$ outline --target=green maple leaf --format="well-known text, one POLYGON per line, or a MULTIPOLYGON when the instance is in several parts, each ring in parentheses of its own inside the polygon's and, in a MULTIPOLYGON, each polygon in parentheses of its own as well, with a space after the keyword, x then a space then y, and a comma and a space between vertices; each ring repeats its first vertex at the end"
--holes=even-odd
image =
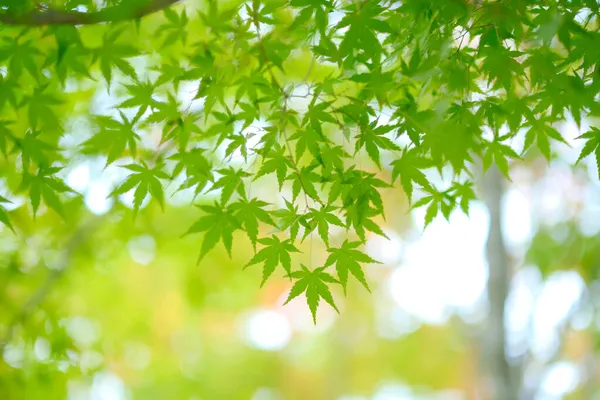
POLYGON ((72 76, 83 77, 93 79, 90 73, 89 66, 92 51, 85 46, 81 38, 79 29, 74 26, 62 25, 64 26, 51 26, 44 32, 43 36, 53 36, 56 43, 56 52, 51 52, 45 62, 43 67, 54 66, 59 79, 64 88, 66 84, 67 78, 72 76))
POLYGON ((327 284, 336 283, 340 283, 329 274, 324 271, 325 267, 316 268, 312 272, 305 266, 301 264, 301 270, 289 274, 290 277, 297 280, 292 287, 285 304, 289 303, 293 299, 297 297, 302 293, 306 293, 307 303, 310 309, 313 319, 313 321, 316 325, 316 312, 321 299, 324 300, 339 313, 339 311, 335 304, 332 294, 327 284))
POLYGON ((142 139, 135 131, 135 120, 130 120, 125 116, 123 112, 119 111, 122 121, 118 121, 109 116, 95 116, 95 122, 100 131, 82 144, 85 152, 92 153, 107 154, 107 160, 106 165, 108 166, 120 157, 124 152, 127 147, 132 156, 136 156, 137 145, 137 141, 142 139))
POLYGON ((324 35, 320 37, 318 45, 311 47, 311 51, 317 56, 321 57, 325 60, 338 65, 341 66, 343 61, 343 58, 334 42, 328 37, 324 35))
POLYGON ((90 73, 89 65, 89 61, 92 54, 92 51, 81 44, 77 45, 74 45, 65 38, 63 42, 60 45, 59 52, 57 52, 56 57, 49 57, 46 64, 54 63, 56 71, 62 85, 66 86, 68 77, 75 76, 79 78, 83 77, 92 80, 94 79, 90 73), (64 54, 62 54, 63 48, 64 50, 64 54))
POLYGON ((456 199, 452 194, 453 188, 446 191, 439 191, 432 187, 425 190, 428 194, 420 199, 411 206, 411 209, 413 209, 427 205, 425 220, 425 228, 430 224, 440 211, 444 217, 448 220, 452 211, 456 208, 456 199))
POLYGON ((221 240, 231 258, 231 253, 233 237, 233 232, 241 227, 240 223, 234 214, 232 208, 216 202, 214 206, 204 205, 197 206, 204 211, 207 215, 200 218, 189 228, 185 235, 193 233, 206 232, 202 244, 200 253, 197 262, 199 264, 206 254, 221 240))
POLYGON ((413 188, 414 188, 413 182, 418 184, 424 188, 432 187, 431 186, 422 170, 427 168, 433 166, 432 162, 424 157, 420 153, 416 148, 404 150, 402 156, 391 163, 393 167, 392 174, 392 183, 399 177, 400 178, 400 182, 410 202, 412 199, 413 188))
POLYGON ((28 119, 31 129, 37 129, 43 127, 52 129, 56 129, 60 127, 60 122, 56 112, 51 108, 63 104, 63 101, 53 94, 47 92, 48 85, 43 85, 34 89, 34 92, 30 95, 24 96, 21 105, 27 104, 28 108, 28 119))
POLYGON ((207 137, 217 136, 216 146, 219 146, 224 140, 229 138, 234 135, 234 124, 236 120, 235 116, 231 112, 225 113, 216 111, 212 113, 212 114, 218 122, 212 125, 204 132, 203 136, 207 137))
POLYGON ((333 124, 337 124, 338 121, 332 116, 331 112, 327 111, 331 103, 325 102, 315 104, 317 97, 315 94, 307 112, 304 117, 302 123, 304 125, 308 122, 313 130, 321 137, 321 141, 325 141, 323 134, 322 128, 322 124, 325 122, 333 124))
POLYGON ((552 39, 558 32, 561 25, 563 17, 556 7, 549 7, 548 9, 538 13, 532 22, 540 27, 539 28, 536 33, 539 38, 542 42, 544 46, 550 46, 552 39))
POLYGON ((230 167, 231 168, 216 170, 221 176, 212 186, 209 191, 220 189, 222 188, 220 200, 224 205, 230 199, 234 192, 237 192, 242 199, 246 199, 244 178, 252 175, 242 169, 236 170, 234 168, 230 167))
POLYGON ((473 182, 468 181, 463 183, 455 182, 452 185, 450 190, 451 190, 453 196, 456 196, 456 198, 460 198, 459 205, 464 213, 469 216, 469 205, 476 197, 473 187, 473 182))
MULTIPOLYGON (((11 223, 6 210, 4 207, 0 206, 0 222, 7 226, 12 231, 14 232, 14 229, 11 223)), ((0 197, 0 203, 12 203, 11 201, 1 196, 0 197)))
MULTIPOLYGON (((265 133, 261 136, 259 144, 253 149, 255 152, 263 156, 270 152, 273 148, 278 146, 278 141, 281 135, 278 126, 269 126, 265 128, 265 133)), ((279 149, 284 148, 279 145, 279 149)))
POLYGON ((337 273, 345 294, 349 272, 370 292, 370 289, 366 280, 363 269, 361 267, 360 263, 380 263, 366 254, 356 249, 361 245, 361 242, 348 242, 347 240, 338 248, 328 248, 329 255, 325 263, 325 267, 335 264, 337 273))
POLYGON ((236 217, 240 221, 240 225, 243 226, 255 249, 258 235, 259 221, 274 226, 276 226, 269 213, 264 208, 270 204, 269 203, 254 198, 249 201, 245 199, 241 199, 230 206, 234 212, 236 217))
POLYGON ((291 47, 282 42, 275 39, 273 35, 266 35, 262 39, 255 50, 259 55, 263 50, 266 56, 259 59, 262 65, 266 65, 265 60, 283 72, 283 63, 288 57, 292 49, 291 47))
POLYGON ((383 214, 383 201, 379 189, 390 187, 387 183, 377 178, 375 174, 371 174, 363 171, 356 170, 354 165, 335 179, 330 189, 328 199, 328 204, 332 204, 337 198, 341 198, 343 208, 350 208, 354 206, 360 220, 360 210, 367 210, 370 205, 374 206, 375 214, 383 214))
POLYGON ((591 130, 577 137, 577 139, 587 139, 587 140, 580 154, 576 163, 578 163, 593 152, 595 153, 596 160, 596 164, 599 178, 600 178, 600 129, 591 126, 591 130))
POLYGON ((93 62, 99 61, 102 74, 107 84, 107 88, 110 88, 113 68, 116 68, 129 77, 136 79, 137 77, 134 69, 126 59, 137 56, 140 52, 133 47, 128 45, 118 43, 117 40, 123 31, 122 29, 107 32, 104 36, 102 46, 93 50, 93 62))
POLYGON ((239 102, 244 96, 254 104, 259 101, 259 88, 269 88, 270 84, 261 73, 251 73, 251 75, 242 77, 234 82, 237 87, 235 97, 236 102, 239 102))
POLYGON ((55 154, 57 148, 43 141, 39 137, 42 132, 38 131, 29 130, 22 139, 20 138, 14 138, 15 146, 21 151, 21 155, 23 167, 24 170, 28 170, 30 164, 33 162, 42 167, 49 166, 51 163, 51 159, 55 154))
POLYGON ((237 150, 239 150, 243 157, 245 161, 247 161, 248 153, 247 145, 248 139, 255 135, 251 134, 247 135, 236 134, 229 137, 230 142, 226 149, 225 153, 226 157, 230 156, 237 150))
POLYGON ((161 48, 177 43, 186 44, 188 32, 187 29, 187 25, 189 21, 185 9, 183 10, 181 14, 178 14, 170 8, 164 8, 164 14, 168 21, 168 22, 158 27, 156 31, 156 35, 165 35, 161 48))
POLYGON ((199 14, 201 21, 212 29, 216 34, 220 34, 223 32, 229 32, 231 29, 231 22, 234 16, 237 12, 237 8, 231 8, 221 11, 218 9, 219 2, 215 0, 208 0, 208 12, 200 12, 199 14))
MULTIPOLYGON (((173 93, 169 92, 167 94, 167 102, 153 100, 153 104, 149 104, 154 108, 152 114, 145 120, 150 123, 155 123, 165 121, 175 121, 183 117, 181 110, 181 104, 179 100, 173 93)), ((155 88, 159 84, 155 83, 155 88)))
POLYGON ((318 161, 322 163, 321 145, 319 144, 329 142, 322 134, 309 127, 307 129, 296 131, 290 138, 290 140, 296 140, 295 153, 296 160, 300 160, 307 149, 311 155, 318 161))
POLYGON ((155 71, 160 72, 160 74, 155 83, 157 87, 164 84, 172 84, 174 89, 178 90, 181 81, 196 80, 200 79, 203 75, 202 71, 201 71, 196 68, 185 68, 179 64, 176 59, 172 59, 169 63, 165 63, 152 69, 155 71))
POLYGON ((253 121, 260 118, 260 114, 259 109, 247 103, 243 102, 238 102, 236 106, 242 110, 235 114, 234 117, 236 121, 245 121, 241 129, 245 129, 251 125, 253 121))
POLYGON ((336 209, 336 207, 330 206, 323 206, 319 209, 311 208, 309 213, 305 215, 306 222, 309 228, 305 229, 304 238, 306 238, 317 227, 318 232, 324 243, 328 246, 329 244, 328 238, 329 236, 329 225, 332 224, 341 227, 345 226, 338 216, 333 213, 336 209))
POLYGON ((304 26, 310 20, 314 12, 314 21, 318 30, 324 35, 326 32, 328 21, 328 15, 333 9, 333 3, 329 0, 321 0, 317 1, 307 0, 292 0, 289 4, 293 7, 304 7, 299 13, 298 17, 296 17, 290 29, 293 29, 304 26))
POLYGON ((129 164, 122 167, 134 172, 120 185, 110 194, 110 196, 123 194, 135 188, 134 197, 134 212, 137 213, 144 199, 149 194, 159 202, 161 209, 164 209, 164 191, 160 179, 167 179, 170 177, 161 169, 162 165, 158 165, 153 168, 149 168, 142 160, 141 164, 129 164))
POLYGON ((561 61, 561 57, 554 51, 548 48, 543 48, 534 50, 529 53, 529 56, 524 65, 529 67, 531 84, 541 88, 554 79, 559 72, 556 65, 561 61))
POLYGON ((356 136, 357 140, 355 146, 355 155, 363 147, 365 148, 369 157, 376 163, 379 168, 381 168, 380 159, 380 149, 395 150, 401 150, 401 148, 390 139, 383 135, 397 128, 392 125, 385 125, 377 126, 377 121, 374 121, 370 124, 362 128, 361 133, 356 136))
POLYGON ((214 179, 212 169, 212 165, 207 158, 203 155, 206 150, 202 148, 195 148, 188 151, 181 151, 168 158, 177 161, 172 176, 174 178, 185 171, 186 180, 180 186, 178 190, 186 189, 191 187, 195 187, 195 194, 196 196, 205 188, 209 181, 213 181, 214 179))
MULTIPOLYGON (((253 180, 255 180, 265 175, 276 173, 280 191, 282 189, 288 169, 292 169, 294 168, 292 163, 285 154, 284 149, 281 145, 276 145, 265 156, 261 167, 255 176, 253 180)), ((257 151, 259 154, 263 151, 257 151)))
POLYGON ((43 55, 33 44, 33 40, 25 40, 21 41, 20 38, 15 38, 7 36, 2 38, 2 43, 0 46, 0 61, 4 62, 8 59, 7 68, 9 73, 13 78, 18 78, 22 75, 23 69, 26 69, 34 79, 38 79, 41 71, 35 59, 43 55))
POLYGON ((427 138, 432 129, 433 121, 435 121, 436 113, 432 110, 423 110, 419 111, 414 99, 410 96, 408 96, 407 102, 396 102, 397 108, 392 117, 392 119, 399 118, 401 121, 399 128, 401 133, 406 133, 412 143, 416 146, 421 146, 421 142, 423 138, 427 138))
POLYGON ((377 68, 368 73, 357 74, 352 76, 350 79, 355 82, 358 82, 364 84, 360 91, 359 98, 364 99, 375 97, 380 105, 387 104, 389 95, 396 87, 394 76, 394 72, 391 71, 383 73, 380 67, 377 68))
POLYGON ((7 154, 7 142, 14 142, 16 138, 13 136, 12 131, 8 127, 14 123, 11 121, 0 121, 0 152, 6 156, 7 154))
MULTIPOLYGON (((497 89, 503 88, 509 91, 516 81, 522 81, 522 77, 525 76, 524 67, 515 59, 523 54, 521 51, 512 51, 502 47, 499 48, 485 47, 479 51, 481 55, 485 54, 486 56, 483 61, 482 68, 488 78, 488 82, 493 83, 493 87, 497 89)), ((490 28, 492 31, 494 28, 490 28)))
POLYGON ((277 236, 273 235, 269 238, 263 238, 258 240, 259 243, 266 246, 253 256, 253 258, 245 265, 244 269, 248 267, 263 262, 263 276, 261 286, 262 287, 266 281, 274 271, 277 266, 281 265, 289 276, 291 273, 291 260, 290 253, 299 252, 290 239, 281 241, 277 236))
MULTIPOLYGON (((202 97, 207 95, 210 84, 214 81, 213 77, 216 72, 214 68, 215 60, 214 53, 220 50, 214 47, 218 42, 212 42, 200 41, 193 44, 194 52, 188 57, 193 67, 186 72, 185 76, 187 80, 201 81, 196 96, 196 98, 202 97)), ((209 104, 209 108, 213 107, 209 104)))
POLYGON ((376 37, 377 32, 389 33, 393 31, 387 22, 378 18, 384 9, 376 2, 368 2, 360 5, 354 4, 347 7, 348 11, 339 23, 337 24, 336 29, 349 27, 340 44, 339 49, 342 56, 349 58, 349 64, 352 65, 355 59, 353 50, 358 49, 362 50, 366 57, 370 58, 376 64, 380 63, 381 56, 384 52, 381 42, 376 37))
POLYGON ((355 98, 350 98, 350 103, 343 106, 335 110, 336 112, 341 114, 343 119, 346 124, 364 126, 369 124, 370 117, 375 117, 376 113, 374 109, 366 104, 355 98))
POLYGON ((387 239, 390 239, 383 231, 371 218, 380 215, 381 211, 370 207, 366 201, 359 201, 345 207, 346 226, 348 227, 352 226, 357 234, 363 242, 366 240, 366 231, 372 232, 387 239))
POLYGON ((158 108, 159 102, 153 98, 154 91, 156 87, 151 81, 147 80, 146 82, 135 81, 134 84, 127 85, 123 85, 126 89, 130 97, 118 105, 117 108, 130 108, 139 107, 137 112, 133 120, 134 122, 139 120, 144 113, 149 109, 153 109, 158 108))
POLYGON ((63 168, 55 167, 40 167, 35 176, 28 173, 23 174, 23 179, 21 187, 29 190, 29 196, 35 217, 42 199, 49 208, 51 208, 63 218, 66 218, 58 193, 76 193, 62 181, 54 176, 63 168))
POLYGON ((486 148, 482 158, 484 171, 487 171, 491 165, 493 161, 506 178, 510 180, 509 173, 509 167, 507 158, 518 159, 522 158, 510 147, 502 143, 502 138, 498 137, 492 141, 486 143, 486 148))
POLYGON ((403 73, 408 76, 412 76, 416 75, 419 71, 422 58, 421 50, 419 44, 417 44, 408 64, 403 60, 401 61, 402 69, 403 73))
MULTIPOLYGON (((398 183, 413 207, 423 207, 426 227, 440 214, 447 218, 457 207, 467 214, 476 192, 469 180, 477 166, 473 157, 479 157, 485 170, 494 163, 507 178, 512 160, 519 159, 513 139, 525 138, 524 152, 534 148, 550 160, 554 141, 565 142, 554 126, 571 116, 577 125, 600 116, 600 55, 597 1, 585 0, 554 2, 512 1, 411 1, 255 0, 242 4, 207 0, 198 13, 190 13, 183 5, 165 8, 162 0, 0 0, 2 25, 0 39, 0 149, 3 162, 2 177, 11 189, 20 176, 36 216, 42 203, 64 215, 76 215, 60 203, 70 195, 54 166, 67 159, 76 164, 81 155, 105 156, 107 165, 123 157, 152 161, 153 169, 136 160, 113 194, 134 193, 134 216, 145 199, 153 198, 163 206, 165 179, 183 181, 178 188, 198 195, 219 190, 218 202, 207 207, 190 232, 202 232, 199 261, 220 241, 231 256, 233 233, 242 229, 251 241, 265 281, 276 270, 284 270, 295 281, 292 298, 305 291, 314 317, 319 298, 327 296, 335 280, 323 271, 335 265, 344 293, 351 274, 369 289, 361 268, 372 259, 358 249, 370 233, 384 236, 384 189, 398 183), (330 252, 321 269, 290 272, 296 239, 318 234, 330 252), (79 131, 78 120, 102 104, 95 92, 100 86, 109 89, 117 79, 122 88, 111 116, 87 117, 96 125, 79 149, 70 144, 79 131), (267 175, 292 194, 281 209, 274 210, 264 201, 249 196, 245 185, 267 175), (65 11, 70 22, 80 18, 122 20, 85 26, 54 20, 55 13, 65 11), (340 226, 358 237, 335 248, 328 233, 340 226), (447 181, 440 190, 429 181, 434 168, 447 181), (38 26, 13 26, 32 16, 38 26), (262 231, 276 224, 277 239, 262 231), (238 151, 243 157, 241 166, 230 162, 238 151), (163 10, 141 21, 138 17, 151 11, 163 10), (150 71, 138 77, 134 66, 150 71), (134 118, 125 119, 126 108, 134 118), (73 11, 85 7, 85 15, 73 11)), ((600 179, 600 129, 593 128, 579 137, 585 141, 577 162, 594 155, 600 179)), ((17 210, 8 213, 5 199, 0 196, 0 224, 16 224, 17 210)))
POLYGON ((18 104, 16 95, 19 91, 19 86, 15 80, 5 77, 0 74, 0 111, 4 110, 4 106, 8 104, 15 108, 16 108, 18 104))
POLYGON ((52 26, 46 31, 44 36, 53 35, 56 42, 57 48, 56 58, 55 62, 58 67, 64 60, 65 55, 68 51, 70 47, 82 48, 83 44, 78 29, 74 26, 52 26))
POLYGON ((298 207, 291 202, 284 198, 286 204, 286 208, 277 210, 272 213, 276 216, 279 221, 278 226, 280 231, 285 231, 289 229, 290 233, 290 237, 293 242, 296 239, 300 225, 305 226, 303 227, 308 228, 311 226, 306 222, 307 216, 298 212, 298 207))
POLYGON ((161 143, 165 143, 169 140, 174 140, 181 151, 185 151, 188 145, 190 138, 194 134, 202 134, 198 121, 201 117, 198 113, 192 112, 181 112, 179 101, 169 92, 167 103, 161 102, 156 102, 154 111, 144 122, 151 123, 164 122, 162 132, 161 143))
POLYGON ((538 148, 544 157, 549 161, 551 157, 550 139, 552 139, 567 144, 561 134, 554 128, 541 120, 534 119, 530 119, 529 125, 530 127, 526 134, 523 152, 530 148, 534 141, 535 141, 538 148))
POLYGON ((317 168, 317 165, 312 165, 307 167, 303 167, 298 173, 293 173, 291 177, 293 180, 293 184, 292 188, 293 192, 293 199, 296 200, 301 191, 317 202, 321 203, 317 190, 315 187, 315 183, 319 183, 323 181, 320 175, 314 172, 314 169, 317 168))
POLYGON ((199 84, 197 93, 194 99, 205 98, 204 105, 204 114, 206 119, 210 115, 215 105, 219 104, 226 107, 225 96, 225 89, 230 83, 227 77, 215 73, 214 76, 206 76, 201 79, 199 84))
POLYGON ((428 150, 435 165, 440 172, 442 167, 449 163, 452 167, 455 173, 459 173, 467 169, 467 162, 472 161, 471 152, 477 145, 474 136, 471 131, 463 126, 457 120, 449 119, 438 124, 436 128, 426 134, 423 138, 423 146, 428 150))
POLYGON ((343 172, 344 164, 344 158, 350 158, 349 153, 341 146, 332 146, 328 145, 321 151, 321 164, 323 168, 323 175, 327 172, 335 171, 339 173, 343 172))

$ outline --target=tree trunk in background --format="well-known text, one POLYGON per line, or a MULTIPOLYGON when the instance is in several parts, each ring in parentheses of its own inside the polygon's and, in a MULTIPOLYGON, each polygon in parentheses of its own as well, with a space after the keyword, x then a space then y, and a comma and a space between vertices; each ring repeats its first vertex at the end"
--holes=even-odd
POLYGON ((482 345, 482 365, 486 371, 485 387, 490 389, 491 398, 495 400, 517 400, 520 386, 511 366, 508 362, 506 356, 505 304, 510 286, 511 276, 508 258, 501 227, 502 215, 501 203, 505 190, 505 180, 498 169, 493 165, 483 178, 483 198, 489 212, 490 219, 486 250, 488 265, 488 280, 487 285, 488 307, 488 315, 483 332, 482 345))

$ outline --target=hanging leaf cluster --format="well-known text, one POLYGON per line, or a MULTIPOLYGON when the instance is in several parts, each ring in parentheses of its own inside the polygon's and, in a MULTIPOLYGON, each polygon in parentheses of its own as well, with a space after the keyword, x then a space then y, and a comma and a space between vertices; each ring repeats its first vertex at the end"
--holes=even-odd
MULTIPOLYGON (((64 169, 82 157, 102 157, 106 166, 116 164, 129 174, 110 194, 116 196, 132 192, 135 213, 143 207, 145 199, 163 208, 167 186, 192 192, 200 212, 188 233, 200 233, 199 261, 220 243, 231 255, 236 231, 244 232, 256 251, 248 265, 262 265, 263 283, 278 271, 293 280, 290 299, 304 293, 314 317, 321 298, 336 308, 330 288, 339 284, 345 291, 350 278, 369 288, 363 266, 377 262, 359 249, 370 234, 383 236, 384 206, 381 193, 386 190, 403 190, 412 207, 426 207, 426 225, 440 214, 447 218, 457 207, 466 213, 475 197, 471 178, 478 168, 495 164, 508 179, 510 163, 528 154, 540 154, 550 161, 555 147, 567 145, 556 125, 570 117, 577 124, 600 117, 600 4, 594 0, 535 1, 525 0, 405 0, 254 0, 250 1, 184 0, 82 0, 51 2, 3 2, 0 12, 0 148, 4 184, 0 199, 0 222, 18 233, 18 226, 11 218, 16 198, 25 197, 33 217, 43 205, 68 219, 70 209, 64 205, 78 195, 65 182, 64 169), (313 233, 330 253, 319 265, 301 266, 295 256, 300 242, 313 233), (253 188, 261 182, 274 184, 280 192, 278 199, 266 198, 253 188), (335 229, 344 231, 345 241, 332 238, 335 229), (111 103, 111 107, 97 107, 99 100, 111 103)), ((595 127, 579 136, 586 141, 580 159, 595 155, 600 172, 600 131, 595 127)))

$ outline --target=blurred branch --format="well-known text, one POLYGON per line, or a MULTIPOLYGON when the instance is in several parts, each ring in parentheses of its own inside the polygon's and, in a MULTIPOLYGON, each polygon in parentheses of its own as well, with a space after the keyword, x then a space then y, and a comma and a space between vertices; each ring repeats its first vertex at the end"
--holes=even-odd
POLYGON ((18 313, 11 320, 4 335, 0 341, 0 353, 1 355, 5 347, 12 339, 15 331, 17 327, 25 322, 37 307, 43 303, 46 298, 60 279, 68 269, 71 264, 72 254, 88 236, 89 233, 96 224, 94 219, 77 229, 73 234, 64 248, 63 255, 63 260, 61 268, 53 269, 48 275, 46 279, 38 289, 29 298, 23 305, 18 313))
POLYGON ((505 306, 510 287, 511 276, 508 256, 502 233, 502 211, 501 204, 504 193, 504 179, 497 167, 493 164, 483 178, 483 197, 490 216, 489 230, 486 247, 488 270, 487 292, 489 304, 489 313, 484 335, 482 354, 484 358, 484 363, 491 381, 493 398, 501 400, 518 400, 519 385, 512 367, 507 361, 506 352, 505 306))
POLYGON ((42 26, 53 25, 88 25, 109 22, 117 22, 138 19, 144 16, 164 9, 182 0, 151 0, 131 5, 132 0, 123 0, 119 5, 107 8, 94 12, 67 11, 52 9, 38 10, 20 13, 16 13, 8 11, 0 13, 0 23, 7 25, 42 26))

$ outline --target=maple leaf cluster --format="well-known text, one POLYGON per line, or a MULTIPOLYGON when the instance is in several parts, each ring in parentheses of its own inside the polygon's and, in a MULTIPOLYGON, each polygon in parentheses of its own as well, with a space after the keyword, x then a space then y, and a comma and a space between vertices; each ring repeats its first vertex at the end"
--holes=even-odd
MULTIPOLYGON (((187 233, 203 233, 199 261, 220 242, 231 255, 235 231, 244 231, 256 252, 247 265, 263 264, 263 284, 279 267, 293 282, 289 300, 304 292, 313 317, 321 298, 336 309, 330 287, 339 283, 345 291, 350 276, 369 290, 363 267, 376 261, 358 249, 370 234, 385 236, 382 191, 403 189, 412 208, 426 207, 425 225, 440 214, 446 218, 458 207, 466 214, 476 197, 472 177, 481 165, 485 171, 494 163, 508 179, 512 161, 539 154, 550 161, 554 147, 567 143, 556 126, 568 117, 581 127, 582 120, 600 116, 600 4, 591 0, 543 2, 516 0, 470 2, 409 0, 405 1, 255 0, 248 2, 164 2, 164 11, 125 22, 109 9, 122 3, 112 0, 101 6, 89 0, 75 2, 89 11, 89 17, 68 9, 28 20, 28 7, 5 8, 0 17, 5 25, 0 32, 0 149, 7 190, 0 197, 0 222, 18 232, 8 207, 17 196, 26 195, 34 217, 42 204, 68 219, 69 210, 63 206, 77 195, 65 182, 63 170, 79 157, 103 157, 106 166, 119 165, 130 174, 112 191, 111 197, 133 192, 133 209, 137 214, 149 197, 163 208, 166 186, 177 180, 178 189, 192 192, 202 214, 187 233), (330 255, 317 266, 299 265, 294 258, 300 242, 316 232, 330 255), (255 180, 276 185, 282 194, 279 204, 250 190, 255 180), (92 89, 113 101, 114 106, 102 114, 95 111, 92 89), (72 118, 88 120, 88 132, 75 132, 72 118), (79 137, 77 144, 65 149, 65 136, 79 137), (343 243, 332 236, 333 229, 345 230, 343 243), (159 134, 156 147, 148 146, 148 139, 159 134), (219 198, 211 204, 205 198, 215 192, 219 198)), ((600 129, 593 127, 579 137, 586 140, 579 160, 594 154, 600 175, 600 129)), ((140 16, 152 8, 141 0, 130 6, 131 15, 140 16)))

